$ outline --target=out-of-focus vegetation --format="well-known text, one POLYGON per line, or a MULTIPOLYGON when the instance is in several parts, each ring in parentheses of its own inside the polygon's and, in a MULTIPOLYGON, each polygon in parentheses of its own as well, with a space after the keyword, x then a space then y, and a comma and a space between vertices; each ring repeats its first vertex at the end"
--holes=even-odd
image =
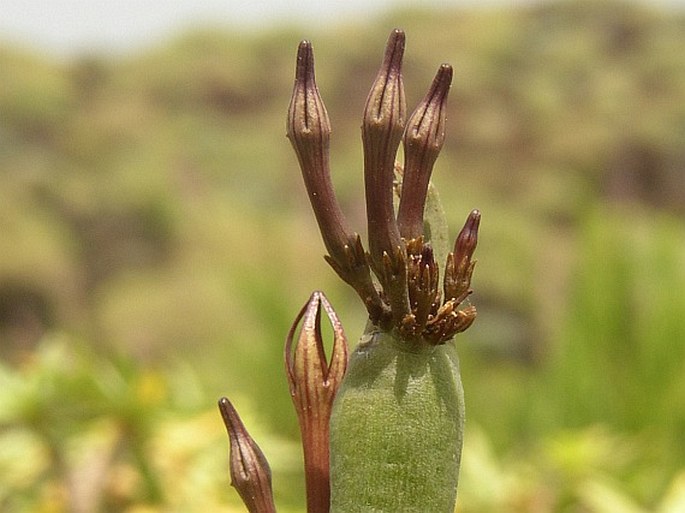
POLYGON ((297 41, 308 36, 315 44, 319 83, 334 126, 332 163, 341 201, 355 227, 364 230, 359 119, 389 29, 401 25, 409 35, 405 74, 409 103, 417 103, 441 61, 452 63, 456 75, 449 105, 447 141, 435 177, 455 233, 472 207, 484 213, 473 300, 480 312, 476 326, 459 341, 468 405, 467 437, 458 511, 462 513, 511 512, 673 513, 685 511, 685 26, 685 13, 625 3, 587 1, 443 12, 406 11, 337 28, 294 28, 247 36, 218 32, 195 32, 145 54, 116 59, 92 55, 61 62, 0 45, 0 510, 11 512, 176 512, 243 511, 228 484, 225 435, 214 402, 220 395, 230 395, 272 463, 281 512, 304 510, 296 424, 282 370, 282 345, 288 326, 312 289, 324 288, 338 310, 352 340, 362 331, 364 309, 321 259, 323 249, 284 130, 297 41))

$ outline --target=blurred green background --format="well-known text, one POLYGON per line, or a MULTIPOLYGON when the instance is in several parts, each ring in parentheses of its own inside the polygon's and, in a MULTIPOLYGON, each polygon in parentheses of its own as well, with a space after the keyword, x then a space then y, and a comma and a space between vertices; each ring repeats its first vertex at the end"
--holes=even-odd
POLYGON ((291 26, 257 32, 194 30, 160 46, 119 57, 96 54, 56 59, 3 43, 0 52, 0 511, 13 512, 244 512, 228 481, 227 440, 214 402, 229 395, 272 464, 279 512, 303 512, 304 497, 298 431, 283 372, 282 347, 289 326, 312 289, 324 289, 339 313, 351 341, 361 333, 365 318, 360 302, 323 261, 324 251, 285 131, 285 115, 292 86, 296 45, 304 36, 314 41, 319 85, 333 123, 332 166, 340 200, 354 227, 365 230, 359 128, 361 112, 391 27, 400 26, 407 32, 405 79, 410 109, 420 100, 440 62, 452 63, 455 77, 449 102, 447 139, 434 173, 454 236, 472 207, 483 211, 473 302, 480 309, 476 325, 458 339, 469 412, 458 509, 459 513, 674 513, 685 511, 685 11, 645 4, 589 0, 442 11, 403 10, 336 26, 291 26))

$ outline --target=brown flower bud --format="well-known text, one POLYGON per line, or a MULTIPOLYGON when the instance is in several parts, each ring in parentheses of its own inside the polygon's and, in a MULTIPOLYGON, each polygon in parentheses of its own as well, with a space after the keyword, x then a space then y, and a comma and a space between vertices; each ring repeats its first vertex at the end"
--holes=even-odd
POLYGON ((401 236, 407 240, 415 239, 423 234, 423 217, 428 187, 434 164, 445 140, 445 106, 452 78, 452 67, 444 63, 439 69, 427 94, 409 119, 403 139, 405 159, 402 190, 398 213, 398 224, 401 236))
POLYGON ((478 239, 478 231, 480 223, 481 215, 478 210, 473 210, 469 215, 455 242, 454 251, 448 255, 444 281, 445 300, 454 299, 457 304, 464 300, 471 292, 470 285, 476 261, 471 259, 476 248, 478 239))
POLYGON ((271 471, 265 456, 249 434, 233 406, 226 397, 220 399, 218 405, 228 433, 230 443, 229 462, 231 484, 238 492, 250 513, 275 513, 271 480, 271 471))
POLYGON ((327 112, 319 92, 315 79, 313 50, 310 42, 302 41, 298 48, 295 81, 287 118, 287 135, 297 155, 310 201, 316 217, 326 248, 333 260, 341 266, 344 265, 345 248, 353 244, 356 237, 347 228, 347 224, 334 192, 331 179, 329 162, 330 124, 327 112))
POLYGON ((377 323, 388 317, 388 309, 383 303, 374 286, 366 256, 358 235, 348 229, 346 220, 335 195, 330 174, 329 156, 330 124, 327 112, 318 90, 315 79, 313 50, 309 41, 302 41, 298 48, 295 83, 287 118, 287 134, 297 155, 310 201, 326 248, 329 253, 328 262, 344 281, 351 285, 364 301, 370 316, 377 323))
POLYGON ((307 506, 308 513, 328 513, 330 495, 329 474, 329 422, 334 397, 346 370, 348 355, 347 341, 341 324, 334 310, 322 292, 314 292, 307 303, 299 313, 287 337, 285 348, 285 362, 289 388, 298 417, 302 438, 304 454, 307 506), (321 331, 321 312, 323 308, 333 328, 333 342, 330 361, 326 361, 321 331), (295 341, 295 335, 301 321, 301 332, 295 341))
POLYGON ((396 29, 391 34, 387 44, 383 63, 369 94, 363 116, 362 133, 364 152, 364 170, 368 224, 369 248, 374 267, 378 270, 383 267, 383 255, 387 254, 393 260, 401 243, 393 206, 393 187, 395 158, 405 125, 406 110, 404 90, 401 68, 405 42, 404 32, 396 29))

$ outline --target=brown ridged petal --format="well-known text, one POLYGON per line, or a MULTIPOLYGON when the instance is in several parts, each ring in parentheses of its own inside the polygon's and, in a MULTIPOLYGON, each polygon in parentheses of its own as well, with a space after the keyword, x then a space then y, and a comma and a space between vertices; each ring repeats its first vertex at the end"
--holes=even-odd
POLYGON ((271 480, 271 471, 265 456, 249 434, 232 404, 226 397, 219 400, 218 405, 230 440, 229 463, 231 484, 238 492, 250 513, 275 513, 271 480))
POLYGON ((390 306, 392 321, 395 325, 403 324, 410 310, 407 286, 406 253, 396 221, 393 202, 393 189, 395 158, 405 125, 406 111, 404 88, 401 70, 405 41, 404 32, 396 29, 391 33, 387 43, 383 62, 367 99, 362 125, 362 135, 364 155, 364 169, 369 245, 372 266, 381 283, 390 306))
POLYGON ((423 234, 423 215, 428 187, 433 167, 445 140, 445 106, 452 78, 452 67, 444 63, 439 69, 427 94, 409 119, 403 139, 405 159, 402 191, 398 213, 398 223, 401 236, 407 240, 418 238, 423 234))
POLYGON ((364 168, 369 244, 370 253, 376 269, 382 268, 384 253, 393 259, 401 243, 393 206, 393 187, 395 158, 405 125, 406 111, 405 99, 401 68, 405 42, 404 32, 396 29, 391 34, 388 40, 383 63, 367 99, 362 126, 362 135, 364 154, 364 168))
POLYGON ((335 195, 330 174, 329 156, 330 124, 327 112, 318 90, 315 79, 313 49, 309 41, 302 41, 298 48, 295 81, 287 118, 287 134, 297 155, 308 194, 326 248, 329 254, 328 261, 341 278, 355 289, 364 302, 374 322, 380 322, 389 315, 373 283, 368 263, 358 235, 348 229, 346 220, 335 195))
POLYGON ((309 300, 298 315, 287 337, 285 347, 285 363, 290 392, 298 417, 302 438, 304 454, 307 506, 308 513, 328 513, 330 495, 329 474, 329 421, 334 397, 345 373, 348 357, 347 341, 341 324, 335 312, 323 293, 317 291, 312 294, 309 300), (321 314, 322 308, 331 324, 334 338, 330 358, 327 362, 321 331, 321 314), (301 322, 299 336, 294 337, 301 322))
POLYGON ((330 175, 329 154, 329 146, 331 129, 327 112, 319 92, 315 79, 313 50, 310 42, 302 41, 298 48, 295 81, 287 118, 287 135, 297 155, 310 201, 318 223, 326 249, 335 261, 342 265, 346 248, 354 242, 355 236, 347 227, 347 223, 335 195, 330 175))

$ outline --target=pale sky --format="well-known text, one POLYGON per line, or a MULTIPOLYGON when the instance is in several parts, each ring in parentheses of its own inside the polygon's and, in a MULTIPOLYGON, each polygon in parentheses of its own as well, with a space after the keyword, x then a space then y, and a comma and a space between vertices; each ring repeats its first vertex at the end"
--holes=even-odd
MULTIPOLYGON (((111 51, 118 52, 140 48, 172 36, 177 31, 199 25, 231 26, 252 29, 264 28, 285 21, 326 23, 340 19, 350 19, 354 16, 372 16, 394 5, 407 5, 408 1, 386 0, 181 0, 2 0, 0 10, 0 40, 13 42, 58 54, 71 54, 83 51, 111 51)), ((465 0, 428 0, 425 4, 435 6, 455 4, 465 0)))
MULTIPOLYGON (((2 0, 0 10, 0 41, 8 41, 59 55, 70 55, 78 53, 100 51, 118 53, 135 50, 171 37, 180 30, 201 25, 228 26, 251 29, 264 28, 285 21, 304 23, 328 23, 375 16, 393 6, 404 5, 443 7, 468 4, 474 5, 493 4, 512 5, 533 0, 416 0, 320 0, 2 0)), ((647 3, 668 3, 685 6, 685 0, 642 0, 647 3)))

